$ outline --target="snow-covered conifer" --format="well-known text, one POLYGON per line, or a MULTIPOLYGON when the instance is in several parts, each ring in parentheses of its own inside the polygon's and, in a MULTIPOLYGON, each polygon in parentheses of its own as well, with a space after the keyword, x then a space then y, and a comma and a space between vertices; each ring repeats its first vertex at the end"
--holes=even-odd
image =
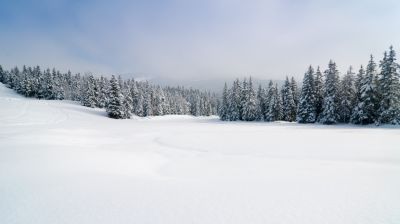
POLYGON ((106 107, 108 101, 108 97, 109 93, 108 94, 109 88, 108 81, 105 77, 101 76, 100 78, 99 85, 99 92, 97 105, 99 108, 103 108, 106 107))
MULTIPOLYGON (((283 106, 282 111, 283 111, 283 115, 282 119, 286 121, 295 121, 296 117, 296 110, 297 110, 295 101, 294 100, 294 95, 292 91, 292 87, 288 77, 286 77, 286 79, 282 88, 282 102, 283 106)), ((297 92, 297 87, 296 90, 297 92)))
POLYGON ((219 113, 220 119, 224 121, 229 120, 228 112, 229 114, 228 106, 229 108, 228 99, 228 90, 226 82, 224 85, 222 96, 222 104, 221 102, 219 113))
POLYGON ((296 108, 297 108, 299 101, 300 92, 296 81, 293 76, 291 78, 290 85, 293 96, 293 97, 295 104, 296 108))
POLYGON ((396 124, 400 124, 400 80, 399 65, 396 61, 396 54, 392 46, 389 48, 389 53, 384 55, 384 58, 381 63, 381 71, 379 83, 380 87, 379 89, 381 94, 380 105, 379 110, 378 123, 396 124))
POLYGON ((243 98, 244 99, 242 102, 243 107, 242 112, 242 120, 249 121, 253 121, 257 119, 258 115, 257 115, 259 112, 257 99, 255 91, 253 87, 253 85, 251 77, 250 76, 249 82, 244 81, 244 85, 243 98))
POLYGON ((95 80, 92 74, 87 74, 87 76, 85 78, 85 84, 84 84, 82 100, 82 105, 86 106, 87 107, 91 107, 93 108, 97 106, 95 105, 98 105, 96 97, 99 94, 95 92, 98 91, 95 86, 95 80))
POLYGON ((329 64, 328 68, 325 73, 326 78, 324 88, 324 95, 323 110, 320 118, 320 122, 324 124, 333 124, 337 123, 339 118, 338 108, 339 106, 338 101, 338 97, 339 91, 338 93, 339 75, 336 66, 336 64, 331 60, 329 64))
POLYGON ((259 105, 258 106, 259 110, 258 113, 257 120, 265 120, 265 116, 267 108, 266 101, 266 93, 264 88, 260 85, 259 86, 257 93, 257 100, 259 105))
POLYGON ((228 97, 229 101, 228 106, 228 113, 229 119, 230 121, 234 121, 239 120, 240 116, 241 92, 241 88, 239 80, 235 80, 232 87, 229 92, 228 97))
POLYGON ((350 67, 346 74, 340 82, 339 91, 339 118, 340 122, 347 123, 349 122, 352 115, 352 113, 354 106, 355 98, 356 98, 354 82, 354 74, 352 70, 352 69, 351 65, 350 67))
POLYGON ((316 120, 319 120, 321 114, 323 110, 324 89, 324 83, 323 76, 320 70, 319 66, 318 65, 315 75, 314 85, 315 91, 315 104, 316 116, 316 120))
POLYGON ((275 84, 275 86, 270 88, 269 91, 269 101, 268 112, 266 118, 267 121, 274 121, 281 120, 282 118, 282 99, 277 84, 275 84))
POLYGON ((375 103, 376 103, 375 99, 376 87, 374 83, 376 75, 376 64, 373 59, 373 57, 371 54, 370 59, 366 69, 366 75, 362 74, 363 71, 360 72, 360 76, 361 80, 359 88, 359 98, 355 107, 351 118, 351 122, 355 124, 369 124, 374 123, 377 114, 375 103))
POLYGON ((144 90, 143 94, 144 92, 143 110, 143 115, 146 116, 152 116, 153 114, 152 101, 152 97, 153 91, 149 85, 147 81, 145 84, 144 90))
POLYGON ((106 110, 110 118, 119 119, 123 119, 125 115, 124 113, 123 100, 123 96, 122 96, 119 83, 115 77, 114 74, 111 78, 110 82, 109 101, 106 110))
POLYGON ((299 102, 296 121, 300 123, 314 123, 316 120, 316 100, 314 74, 314 70, 311 65, 310 65, 307 71, 304 76, 299 102))
POLYGON ((153 114, 154 116, 158 116, 163 115, 163 111, 164 111, 163 107, 165 106, 165 98, 164 93, 160 86, 157 86, 154 91, 153 94, 153 104, 152 106, 153 110, 153 114))
POLYGON ((123 118, 126 119, 130 119, 132 115, 132 111, 133 107, 132 108, 133 102, 130 92, 130 86, 125 82, 124 81, 122 85, 121 91, 123 98, 123 111, 124 113, 123 118))

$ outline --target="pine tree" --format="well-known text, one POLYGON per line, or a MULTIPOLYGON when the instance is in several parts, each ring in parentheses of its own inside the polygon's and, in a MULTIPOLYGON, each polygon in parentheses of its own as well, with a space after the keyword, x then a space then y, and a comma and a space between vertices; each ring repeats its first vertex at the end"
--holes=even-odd
POLYGON ((64 99, 66 99, 71 100, 72 98, 73 93, 72 92, 72 75, 70 71, 68 70, 69 71, 65 74, 63 74, 63 80, 62 84, 64 92, 64 99))
POLYGON ((293 96, 293 97, 295 104, 296 109, 298 106, 300 93, 298 87, 297 83, 293 76, 291 78, 290 85, 293 96))
POLYGON ((242 120, 249 121, 253 121, 257 119, 258 109, 258 104, 256 94, 254 90, 251 77, 250 76, 249 82, 244 81, 244 91, 242 92, 244 101, 243 99, 243 102, 242 100, 243 108, 242 120))
POLYGON ((291 83, 290 84, 289 80, 287 76, 284 85, 282 89, 282 93, 283 115, 283 120, 293 122, 291 121, 295 121, 296 117, 296 105, 293 96, 295 95, 293 95, 291 83))
POLYGON ((160 86, 157 86, 154 91, 153 98, 153 103, 152 107, 153 109, 153 113, 155 116, 159 116, 163 115, 164 108, 163 110, 165 99, 163 91, 160 86))
POLYGON ((339 118, 340 122, 347 123, 349 122, 353 112, 355 95, 354 78, 354 74, 352 70, 352 69, 351 65, 350 67, 346 74, 343 78, 340 83, 339 92, 340 90, 339 99, 339 118))
POLYGON ((362 65, 361 64, 359 71, 356 76, 354 84, 355 88, 355 104, 358 105, 358 104, 361 100, 361 91, 362 81, 365 75, 365 71, 362 65))
POLYGON ((132 80, 133 81, 129 84, 131 85, 130 90, 131 91, 130 93, 132 100, 132 108, 133 106, 132 113, 139 116, 141 115, 138 115, 139 99, 139 89, 138 85, 136 81, 132 80))
POLYGON ((130 94, 130 90, 129 87, 126 82, 123 82, 122 90, 121 90, 123 98, 123 118, 126 119, 130 119, 132 115, 132 111, 133 107, 132 108, 133 101, 130 94))
POLYGON ((50 69, 46 69, 44 73, 44 88, 45 98, 50 100, 55 99, 54 88, 54 83, 52 75, 50 71, 50 69))
POLYGON ((384 55, 384 59, 381 63, 381 75, 379 83, 380 87, 381 96, 379 112, 378 123, 396 124, 400 124, 400 83, 399 64, 396 63, 396 54, 392 46, 389 48, 389 53, 384 55))
POLYGON ((271 114, 270 113, 270 107, 271 103, 270 103, 273 98, 274 92, 274 85, 272 81, 270 79, 268 86, 268 88, 266 92, 265 107, 265 111, 263 115, 264 117, 264 121, 270 121, 271 114))
POLYGON ((65 95, 64 93, 63 82, 63 78, 60 72, 58 70, 56 73, 54 68, 53 71, 53 77, 52 77, 54 85, 54 99, 61 100, 63 100, 65 95))
MULTIPOLYGON (((82 97, 81 92, 82 79, 80 74, 78 73, 79 74, 75 74, 72 79, 72 84, 71 88, 72 94, 72 100, 77 101, 81 101, 82 97)), ((108 86, 108 83, 107 84, 108 86)))
POLYGON ((229 92, 228 97, 228 112, 229 120, 231 121, 235 121, 240 119, 241 97, 241 87, 239 81, 240 80, 235 80, 232 87, 229 92))
POLYGON ((318 66, 315 75, 314 87, 315 89, 315 104, 316 116, 316 120, 319 120, 323 110, 324 91, 324 85, 323 76, 321 72, 319 67, 318 66))
POLYGON ((10 88, 11 88, 18 92, 21 92, 22 76, 20 71, 17 66, 10 72, 10 79, 11 77, 10 84, 10 88))
MULTIPOLYGON (((144 89, 140 89, 137 100, 137 103, 135 109, 135 113, 137 116, 141 116, 142 117, 146 116, 144 112, 144 108, 145 94, 143 90, 144 89)), ((174 110, 173 114, 177 113, 174 110)))
POLYGON ((100 78, 99 85, 99 92, 97 106, 100 108, 105 108, 107 104, 108 100, 108 94, 109 96, 108 89, 108 81, 105 77, 101 76, 100 78))
POLYGON ((125 115, 124 116, 123 97, 121 93, 120 86, 117 79, 116 79, 114 75, 111 78, 110 83, 109 102, 106 109, 107 113, 110 118, 119 119, 123 119, 125 115))
POLYGON ((88 74, 85 79, 85 86, 83 91, 82 101, 82 105, 88 107, 95 108, 98 103, 97 102, 96 95, 98 95, 99 94, 95 92, 97 91, 95 87, 95 80, 92 74, 88 74))
MULTIPOLYGON (((191 110, 190 108, 190 110, 192 115, 196 116, 200 116, 202 113, 202 112, 204 109, 203 101, 200 95, 198 94, 194 94, 190 97, 189 101, 191 110)), ((193 90, 190 91, 194 92, 193 90)))
POLYGON ((314 123, 316 120, 316 99, 315 88, 314 83, 315 85, 314 74, 314 70, 311 65, 310 65, 307 72, 305 73, 303 81, 298 108, 296 121, 300 123, 314 123))
POLYGON ((324 97, 323 110, 320 118, 320 122, 324 124, 334 124, 338 122, 339 115, 338 112, 338 106, 339 108, 338 101, 338 89, 339 77, 338 72, 336 68, 336 64, 332 61, 331 62, 330 60, 328 69, 325 73, 326 77, 324 88, 324 97))
POLYGON ((361 78, 359 89, 359 97, 358 102, 354 110, 351 118, 351 122, 355 124, 370 124, 375 122, 376 116, 375 96, 376 92, 376 87, 374 84, 376 73, 376 64, 373 59, 373 57, 371 54, 370 59, 367 67, 365 76, 361 70, 358 77, 361 78))
POLYGON ((267 108, 266 101, 266 93, 264 88, 260 85, 259 86, 257 93, 257 100, 259 104, 258 106, 259 110, 258 113, 257 120, 265 120, 265 116, 267 108))
POLYGON ((228 111, 229 106, 228 103, 228 90, 226 82, 224 85, 222 97, 222 101, 221 106, 219 112, 220 119, 224 121, 229 120, 228 111))
POLYGON ((246 78, 245 78, 242 83, 239 94, 240 98, 240 100, 238 104, 239 106, 239 112, 240 110, 239 116, 239 120, 244 120, 244 107, 246 103, 247 99, 248 91, 248 84, 246 78))
POLYGON ((31 75, 25 65, 23 67, 21 76, 22 80, 20 91, 20 93, 26 97, 29 97, 33 96, 33 92, 32 83, 31 75))
MULTIPOLYGON (((145 84, 144 94, 143 111, 143 115, 146 116, 151 116, 153 115, 152 100, 152 90, 147 82, 145 84)), ((182 110, 183 112, 183 107, 182 110)))
POLYGON ((282 100, 279 89, 278 88, 276 84, 275 85, 275 86, 270 89, 271 93, 268 110, 267 117, 267 121, 277 121, 282 119, 282 100))

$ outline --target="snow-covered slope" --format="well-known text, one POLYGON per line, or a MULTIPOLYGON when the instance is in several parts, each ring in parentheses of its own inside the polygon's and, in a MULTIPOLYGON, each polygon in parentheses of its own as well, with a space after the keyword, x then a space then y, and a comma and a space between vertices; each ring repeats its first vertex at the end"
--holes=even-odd
POLYGON ((389 127, 330 126, 283 123, 220 122, 217 118, 195 118, 184 116, 169 116, 153 118, 138 118, 130 120, 116 120, 105 118, 105 111, 82 107, 73 102, 45 101, 22 98, 0 84, 0 223, 48 224, 69 223, 79 224, 130 223, 172 224, 181 223, 215 224, 226 223, 339 224, 390 224, 400 223, 400 129, 389 127))

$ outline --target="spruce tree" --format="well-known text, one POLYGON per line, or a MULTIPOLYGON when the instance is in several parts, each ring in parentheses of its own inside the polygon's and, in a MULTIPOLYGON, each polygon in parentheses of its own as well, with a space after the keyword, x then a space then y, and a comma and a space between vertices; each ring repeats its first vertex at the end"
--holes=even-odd
MULTIPOLYGON (((137 100, 137 103, 135 109, 135 113, 137 116, 141 116, 142 117, 146 116, 144 110, 145 93, 143 89, 140 89, 139 92, 137 100)), ((174 114, 177 112, 175 111, 171 112, 174 114)))
POLYGON ((101 76, 100 79, 99 83, 99 87, 98 104, 97 106, 100 108, 105 108, 107 104, 108 100, 108 94, 109 96, 108 89, 109 86, 107 85, 108 81, 105 77, 101 76))
POLYGON ((126 119, 130 119, 132 115, 132 107, 133 101, 130 95, 130 91, 129 87, 126 82, 123 82, 122 90, 121 90, 123 98, 123 110, 124 114, 123 118, 126 119))
MULTIPOLYGON (((152 116, 153 114, 152 101, 152 97, 153 91, 149 85, 147 81, 145 84, 144 93, 143 110, 143 115, 146 116, 152 116)), ((183 111, 183 107, 179 110, 183 111)), ((181 113, 184 114, 184 113, 185 112, 181 113)))
POLYGON ((95 80, 92 74, 88 74, 85 78, 85 85, 83 91, 82 101, 82 105, 88 107, 95 108, 98 103, 97 102, 96 95, 99 95, 95 92, 97 91, 95 87, 95 80))
POLYGON ((61 100, 63 101, 65 93, 64 95, 63 77, 59 71, 56 71, 56 73, 54 68, 52 76, 53 75, 54 91, 54 99, 61 100))
POLYGON ((271 92, 269 104, 267 116, 267 121, 277 121, 282 119, 282 100, 279 89, 278 88, 276 83, 275 86, 270 89, 271 92))
POLYGON ((314 123, 316 120, 316 101, 314 74, 314 70, 311 65, 310 65, 307 71, 304 76, 303 83, 301 91, 296 120, 300 123, 314 123))
POLYGON ((153 96, 153 103, 152 107, 153 109, 153 113, 155 116, 159 116, 163 115, 163 111, 164 103, 165 100, 163 91, 160 86, 157 86, 154 91, 153 96))
POLYGON ((47 68, 44 72, 44 94, 46 99, 55 99, 54 94, 54 85, 52 75, 49 68, 47 68))
POLYGON ((324 90, 324 85, 323 76, 321 72, 319 67, 318 66, 315 75, 314 87, 315 89, 315 104, 316 116, 316 120, 319 120, 321 114, 323 109, 324 90))
POLYGON ((396 54, 392 46, 389 48, 389 53, 384 55, 384 59, 381 63, 381 73, 379 82, 381 95, 379 112, 378 123, 387 124, 400 124, 400 81, 399 64, 396 63, 396 54))
POLYGON ((25 65, 23 67, 21 76, 22 80, 20 91, 20 94, 24 95, 25 97, 29 97, 33 96, 33 92, 32 83, 31 75, 25 65))
POLYGON ((257 119, 258 109, 258 104, 256 94, 254 90, 251 77, 250 76, 249 82, 244 81, 244 91, 242 92, 243 96, 243 102, 242 100, 243 105, 242 120, 249 121, 253 121, 257 119))
POLYGON ((362 81, 365 75, 365 71, 362 65, 361 65, 359 70, 355 79, 354 85, 355 87, 355 104, 358 105, 358 104, 361 100, 361 91, 362 81))
POLYGON ((106 110, 110 118, 119 119, 123 119, 125 115, 124 114, 123 100, 123 96, 122 96, 119 83, 115 77, 114 74, 111 78, 110 83, 109 101, 106 110))
POLYGON ((222 101, 221 106, 219 112, 220 119, 224 121, 229 120, 228 111, 228 106, 229 108, 228 101, 228 90, 226 82, 224 85, 222 97, 222 101))
POLYGON ((265 120, 265 116, 267 108, 266 101, 266 93, 264 88, 260 85, 259 86, 257 93, 257 100, 259 105, 258 106, 259 110, 258 113, 257 120, 265 120))
POLYGON ((376 87, 374 83, 376 75, 376 64, 373 59, 373 57, 371 54, 370 60, 367 66, 365 75, 362 74, 363 71, 360 72, 361 81, 359 85, 360 91, 358 94, 359 96, 358 102, 354 110, 351 118, 351 122, 355 124, 370 124, 375 122, 376 116, 376 105, 375 107, 376 99, 376 87))
POLYGON ((296 109, 297 107, 299 102, 299 98, 300 94, 297 83, 293 76, 291 78, 290 85, 293 96, 293 98, 295 103, 296 109))
POLYGON ((282 119, 286 121, 291 121, 289 122, 295 121, 296 117, 296 104, 293 97, 294 97, 291 84, 289 81, 288 77, 287 76, 284 85, 282 89, 282 102, 283 106, 282 111, 283 109, 283 115, 282 119))
POLYGON ((132 108, 133 106, 132 113, 139 116, 141 115, 138 115, 139 99, 139 89, 138 85, 136 81, 132 80, 133 81, 129 84, 131 85, 130 90, 131 91, 130 93, 132 100, 132 108))
POLYGON ((274 85, 272 81, 270 79, 268 86, 268 88, 266 92, 265 103, 265 111, 263 115, 264 117, 264 121, 270 121, 270 107, 271 103, 270 103, 273 97, 274 93, 274 85))
POLYGON ((248 94, 248 84, 246 78, 245 78, 242 83, 239 94, 240 98, 239 104, 239 112, 240 110, 239 116, 239 120, 244 120, 244 112, 245 108, 244 107, 246 103, 248 94))
POLYGON ((336 64, 331 60, 329 64, 328 68, 325 73, 326 78, 324 88, 324 95, 323 110, 320 118, 320 122, 324 124, 333 124, 337 123, 339 118, 338 107, 339 107, 338 102, 338 96, 339 92, 338 91, 339 75, 336 66, 336 64))
POLYGON ((228 93, 228 112, 229 120, 231 121, 235 121, 240 119, 241 97, 241 87, 238 79, 236 80, 235 80, 232 87, 228 93))
POLYGON ((339 93, 339 118, 340 122, 345 123, 349 123, 353 111, 355 98, 354 76, 351 65, 350 67, 346 74, 340 82, 339 93))

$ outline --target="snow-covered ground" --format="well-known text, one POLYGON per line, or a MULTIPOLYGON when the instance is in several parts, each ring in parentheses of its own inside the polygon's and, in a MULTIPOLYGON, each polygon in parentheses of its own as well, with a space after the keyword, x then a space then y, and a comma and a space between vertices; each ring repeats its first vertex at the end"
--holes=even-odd
POLYGON ((153 118, 138 118, 130 120, 115 120, 106 118, 103 110, 86 108, 71 102, 49 101, 26 99, 17 95, 0 84, 0 224, 56 224, 60 223, 77 224, 130 223, 169 224, 219 224, 223 223, 236 224, 302 224, 400 224, 400 128, 391 127, 328 126, 285 123, 265 123, 221 122, 216 118, 196 118, 185 116, 169 116, 153 118))

